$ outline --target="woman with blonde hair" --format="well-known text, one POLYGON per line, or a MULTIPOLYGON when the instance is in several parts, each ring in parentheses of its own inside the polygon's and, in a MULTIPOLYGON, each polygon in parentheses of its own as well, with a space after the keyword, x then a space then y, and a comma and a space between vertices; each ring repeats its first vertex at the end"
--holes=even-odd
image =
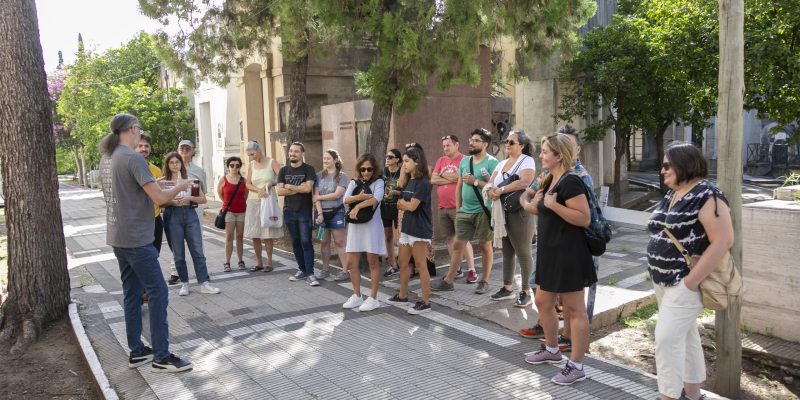
POLYGON ((283 237, 283 228, 263 228, 261 224, 261 199, 276 195, 275 187, 280 166, 274 159, 266 157, 259 143, 255 141, 249 141, 244 151, 250 160, 246 178, 246 186, 249 192, 246 204, 246 212, 244 228, 244 237, 252 239, 257 265, 251 268, 252 272, 261 271, 272 272, 273 239, 283 237), (266 250, 267 262, 265 266, 262 257, 262 242, 266 250))
POLYGON ((320 279, 330 279, 331 240, 334 245, 342 267, 342 271, 336 280, 345 280, 350 278, 347 274, 345 249, 346 237, 345 209, 343 201, 348 182, 348 177, 342 170, 342 163, 338 152, 333 149, 327 149, 322 156, 323 170, 317 173, 317 183, 314 189, 313 201, 317 213, 315 222, 319 229, 325 229, 321 243, 322 272, 316 277, 320 279))
POLYGON ((573 172, 575 144, 565 133, 543 137, 540 156, 543 168, 549 171, 530 203, 527 196, 521 199, 525 211, 538 216, 536 283, 538 287, 535 300, 540 323, 544 329, 545 342, 538 351, 526 357, 526 362, 533 364, 552 363, 561 363, 562 355, 558 345, 558 318, 555 308, 556 298, 560 297, 563 303, 565 317, 570 319, 572 347, 571 356, 564 369, 550 380, 558 385, 568 385, 585 379, 582 361, 588 347, 589 335, 588 316, 584 301, 584 288, 598 281, 584 231, 592 221, 585 187, 580 177, 573 172))

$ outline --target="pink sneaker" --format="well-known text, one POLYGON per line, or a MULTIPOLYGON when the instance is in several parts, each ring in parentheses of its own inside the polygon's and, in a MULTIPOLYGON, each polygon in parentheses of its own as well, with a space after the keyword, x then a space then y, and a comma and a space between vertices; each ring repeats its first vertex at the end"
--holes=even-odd
POLYGON ((474 283, 478 281, 478 276, 475 270, 469 270, 467 274, 466 281, 466 283, 474 283))
POLYGON ((536 365, 545 363, 556 364, 560 363, 562 360, 562 355, 561 350, 554 354, 548 351, 545 345, 541 344, 540 350, 526 356, 525 361, 530 364, 534 364, 536 365))
POLYGON ((570 385, 576 382, 582 381, 586 379, 584 369, 578 369, 568 361, 566 365, 563 370, 552 378, 551 381, 556 384, 561 385, 570 385))

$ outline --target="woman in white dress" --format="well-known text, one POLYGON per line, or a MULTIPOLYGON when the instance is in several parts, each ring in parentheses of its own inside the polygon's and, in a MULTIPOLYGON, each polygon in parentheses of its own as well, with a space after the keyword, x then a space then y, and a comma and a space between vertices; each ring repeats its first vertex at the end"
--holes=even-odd
POLYGON ((387 254, 382 221, 380 217, 380 204, 384 196, 384 182, 381 178, 376 159, 370 154, 364 154, 358 158, 355 169, 357 177, 351 181, 345 193, 344 202, 348 207, 348 228, 346 246, 347 262, 354 293, 342 306, 346 309, 357 308, 361 311, 372 311, 380 305, 377 299, 378 288, 382 274, 379 269, 379 257, 387 254), (361 253, 366 253, 368 263, 370 268, 371 290, 370 296, 365 300, 361 296, 359 264, 361 253), (359 218, 360 210, 365 218, 359 218))
POLYGON ((275 187, 280 166, 274 159, 266 157, 259 143, 255 141, 249 141, 245 149, 246 153, 250 160, 246 178, 246 186, 249 192, 247 201, 244 230, 244 237, 252 239, 257 265, 251 268, 252 272, 261 271, 272 272, 273 239, 283 237, 283 228, 262 228, 261 223, 260 207, 262 198, 269 196, 276 196, 275 187), (266 249, 267 263, 265 267, 262 258, 262 241, 266 249))

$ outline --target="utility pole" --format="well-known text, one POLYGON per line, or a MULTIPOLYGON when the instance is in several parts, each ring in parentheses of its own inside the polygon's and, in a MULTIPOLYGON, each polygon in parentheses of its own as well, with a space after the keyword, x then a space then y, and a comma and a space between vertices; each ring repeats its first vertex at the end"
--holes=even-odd
MULTIPOLYGON (((737 268, 741 271, 742 265, 742 229, 741 225, 742 207, 742 174, 744 67, 744 0, 719 0, 719 42, 720 48, 717 125, 718 145, 718 157, 717 172, 719 188, 724 192, 730 203, 734 233, 734 242, 731 252, 737 268)), ((737 298, 727 310, 716 312, 715 322, 716 342, 716 360, 714 386, 713 391, 728 398, 740 398, 740 380, 742 367, 741 332, 740 316, 741 310, 741 299, 737 298)))

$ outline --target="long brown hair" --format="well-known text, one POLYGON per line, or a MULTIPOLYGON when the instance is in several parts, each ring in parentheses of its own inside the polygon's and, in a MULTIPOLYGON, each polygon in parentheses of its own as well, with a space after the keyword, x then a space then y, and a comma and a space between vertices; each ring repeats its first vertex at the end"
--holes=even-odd
MULTIPOLYGON (((342 167, 342 163, 339 154, 336 150, 332 149, 327 149, 329 150, 324 151, 329 154, 333 158, 336 171, 334 177, 334 181, 338 183, 341 173, 342 167)), ((328 173, 327 169, 323 168, 321 174, 322 178, 326 177, 328 173)))
POLYGON ((172 172, 169 168, 169 163, 171 159, 175 158, 179 160, 181 164, 181 179, 188 179, 188 174, 184 162, 182 158, 178 153, 173 151, 174 152, 167 153, 165 156, 162 169, 162 173, 166 180, 173 180, 172 172))
POLYGON ((417 179, 425 177, 429 177, 429 173, 428 169, 427 162, 424 151, 419 147, 413 147, 408 148, 405 154, 407 156, 417 163, 416 169, 412 175, 412 178, 417 179))
MULTIPOLYGON (((557 133, 542 138, 541 143, 543 149, 545 143, 555 156, 562 155, 560 166, 564 169, 565 173, 572 170, 574 163, 575 151, 576 149, 574 144, 567 134, 557 133)), ((553 177, 552 171, 550 171, 544 179, 540 187, 541 191, 552 183, 553 177)))

